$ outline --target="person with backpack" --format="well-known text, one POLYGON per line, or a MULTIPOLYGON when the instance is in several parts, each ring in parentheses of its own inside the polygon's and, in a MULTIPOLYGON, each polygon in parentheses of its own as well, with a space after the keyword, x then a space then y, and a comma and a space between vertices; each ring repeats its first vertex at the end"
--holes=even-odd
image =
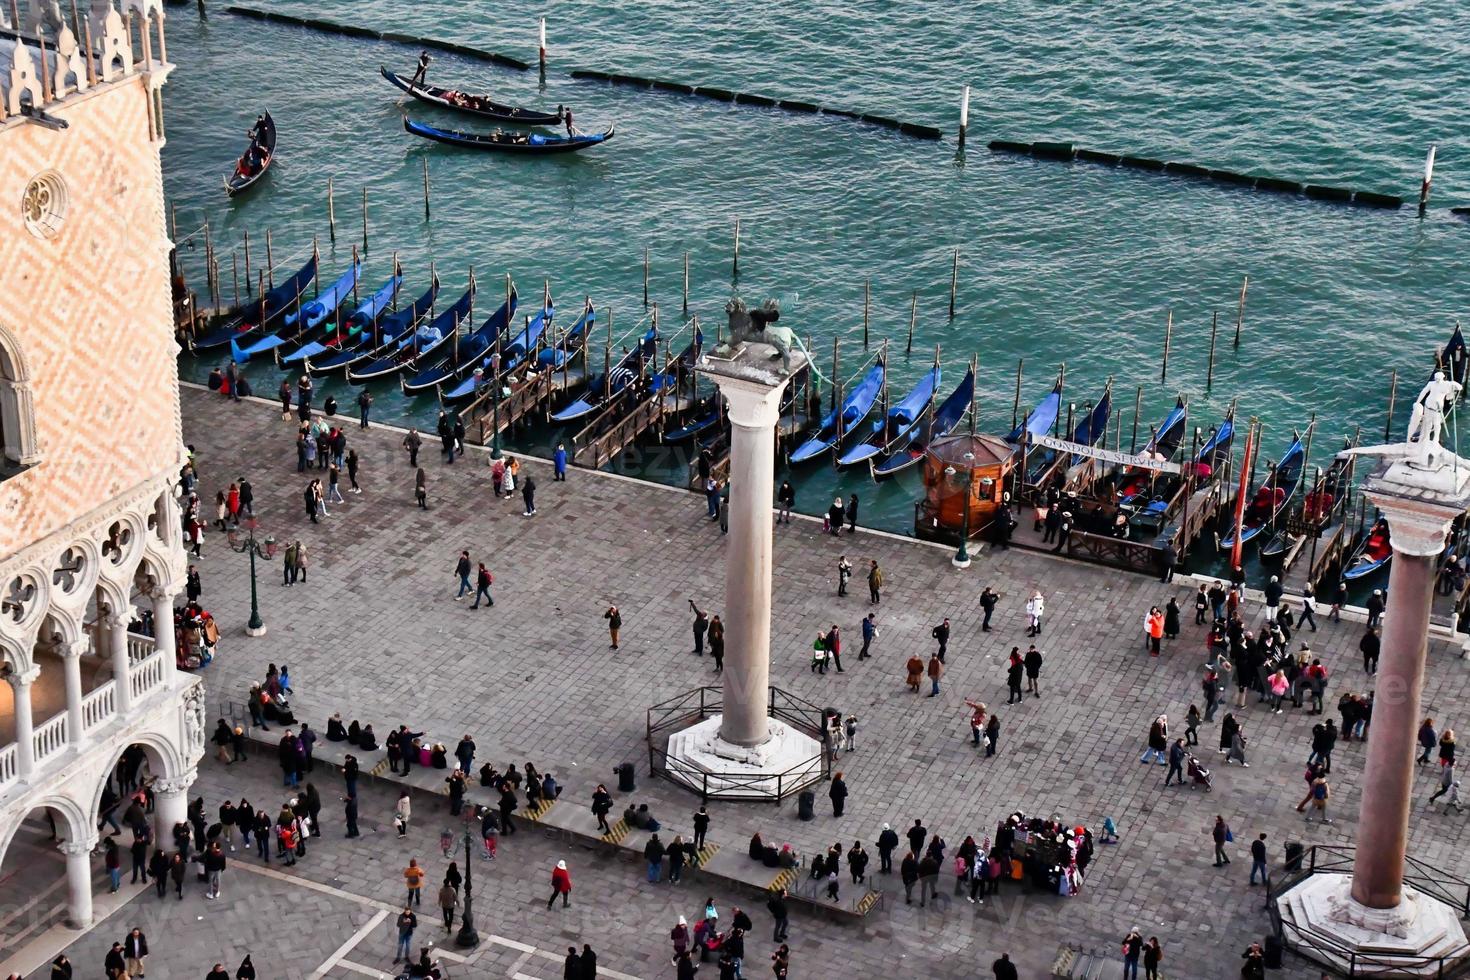
POLYGON ((471 609, 478 609, 481 597, 485 599, 488 606, 494 606, 494 601, 489 589, 493 583, 493 576, 482 562, 478 565, 477 582, 477 588, 471 609))
POLYGON ((1327 816, 1327 804, 1330 797, 1330 787, 1324 773, 1319 773, 1313 781, 1311 789, 1311 807, 1306 814, 1305 821, 1310 823, 1314 811, 1322 823, 1331 824, 1332 820, 1327 816))

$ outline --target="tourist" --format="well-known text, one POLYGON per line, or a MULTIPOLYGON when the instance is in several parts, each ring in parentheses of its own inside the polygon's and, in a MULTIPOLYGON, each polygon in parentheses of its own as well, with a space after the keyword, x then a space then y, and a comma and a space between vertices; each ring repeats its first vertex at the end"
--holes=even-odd
POLYGON ((1456 736, 1453 730, 1446 728, 1440 738, 1438 750, 1438 758, 1441 766, 1453 766, 1455 762, 1456 736))
POLYGON ((714 671, 722 674, 725 643, 725 633, 723 624, 719 615, 715 615, 711 618, 708 637, 710 653, 714 662, 714 671))
POLYGON ((1023 662, 1027 679, 1027 691, 1033 694, 1033 697, 1039 698, 1039 674, 1044 662, 1042 654, 1032 643, 1023 658, 1023 662))
POLYGON ((204 980, 229 980, 229 975, 221 963, 217 962, 206 976, 204 980))
POLYGON ((1207 621, 1207 614, 1211 606, 1206 584, 1201 582, 1194 598, 1195 618, 1195 625, 1205 625, 1207 621))
POLYGON ((883 583, 883 576, 876 559, 872 559, 869 572, 867 577, 870 595, 870 604, 879 604, 881 600, 881 590, 883 583))
POLYGON ((991 631, 991 619, 998 600, 998 595, 987 585, 978 598, 983 611, 982 631, 987 632, 991 631))
POLYGON ((838 596, 847 596, 847 585, 852 573, 852 565, 845 554, 840 556, 837 564, 838 582, 838 588, 837 592, 838 596))
POLYGON ((1430 761, 1430 756, 1436 746, 1438 739, 1434 726, 1434 718, 1426 717, 1419 730, 1417 738, 1419 743, 1423 750, 1416 763, 1423 766, 1430 761))
POLYGON ((846 799, 848 792, 842 772, 837 772, 832 778, 828 794, 832 805, 834 817, 839 818, 843 816, 846 799))
POLYGON ((357 826, 358 805, 355 793, 351 793, 343 798, 344 806, 344 821, 346 828, 345 837, 350 838, 361 836, 357 826))
POLYGON ((906 686, 915 693, 919 692, 924 669, 924 661, 916 654, 912 654, 906 664, 906 686))
POLYGON ((1000 732, 1000 724, 997 713, 992 713, 985 727, 986 747, 986 757, 995 756, 1000 732))
POLYGON ((791 512, 795 504, 795 492, 789 480, 783 480, 777 492, 778 513, 777 524, 784 523, 789 525, 791 521, 791 512))
POLYGON ((477 585, 472 609, 478 609, 482 597, 485 599, 487 606, 494 606, 494 601, 489 589, 493 583, 493 576, 482 561, 478 565, 477 578, 477 585))
POLYGON ((1315 633, 1318 629, 1315 620, 1315 611, 1316 603, 1312 587, 1309 582, 1304 588, 1302 599, 1302 611, 1298 622, 1300 626, 1310 626, 1311 631, 1315 633))
POLYGON ((329 477, 327 499, 335 503, 345 503, 345 499, 341 493, 339 484, 340 478, 340 471, 338 465, 334 462, 329 469, 329 477))
POLYGON ((619 634, 623 621, 617 605, 610 605, 602 617, 607 621, 610 640, 610 648, 615 650, 619 648, 619 634))
POLYGON ((411 858, 403 873, 407 889, 407 895, 405 906, 421 905, 421 894, 424 875, 423 869, 418 865, 416 859, 411 858))
POLYGON ((787 890, 784 887, 767 900, 767 907, 774 920, 773 942, 782 942, 787 939, 789 931, 789 914, 787 904, 787 890))
POLYGON ((703 656, 705 634, 709 627, 709 618, 707 614, 696 606, 693 600, 689 598, 688 603, 694 615, 692 627, 694 638, 694 655, 703 656))
POLYGON ((533 516, 537 513, 534 500, 536 485, 534 480, 529 474, 522 486, 522 492, 524 507, 523 516, 533 516))
POLYGON ((936 640, 937 646, 936 655, 942 664, 944 662, 951 630, 949 617, 945 617, 942 622, 931 630, 931 636, 936 640))
POLYGON ((1242 954, 1243 964, 1240 975, 1243 980, 1265 980, 1264 955, 1260 943, 1252 943, 1248 949, 1242 954))
POLYGON ((1177 639, 1181 628, 1180 623, 1181 610, 1175 597, 1171 596, 1166 603, 1163 620, 1163 635, 1170 640, 1177 639))
MULTIPOLYGON (((394 822, 397 836, 400 840, 406 837, 411 817, 411 804, 409 790, 405 788, 400 793, 399 797, 394 806, 394 822)), ((405 766, 405 775, 407 775, 407 766, 405 766)))
POLYGON ((1146 617, 1145 624, 1145 634, 1146 644, 1152 656, 1156 657, 1160 655, 1161 649, 1160 645, 1164 630, 1164 614, 1156 607, 1152 607, 1146 617))
POLYGON ((992 971, 996 980, 1019 980, 1019 974, 1014 964, 1010 961, 1008 953, 1002 953, 999 959, 993 962, 992 971))
POLYGON ((848 534, 855 533, 859 510, 859 499, 858 494, 854 493, 850 495, 849 500, 846 506, 845 514, 848 525, 848 534))
POLYGON ((1013 647, 1008 657, 1007 668, 1008 704, 1024 701, 1024 696, 1022 692, 1022 679, 1024 671, 1024 661, 1017 647, 1013 647))
POLYGON ((1178 784, 1182 787, 1185 783, 1185 778, 1183 768, 1187 754, 1184 739, 1180 738, 1174 740, 1168 751, 1168 771, 1166 775, 1165 787, 1169 786, 1174 777, 1178 777, 1178 784))
POLYGON ((941 866, 941 859, 932 848, 919 862, 917 870, 921 889, 921 907, 926 907, 927 901, 931 898, 938 900, 937 879, 941 866))
POLYGON ((825 644, 828 654, 838 673, 844 672, 840 661, 841 643, 840 630, 838 625, 834 623, 825 638, 825 644))
POLYGON ((692 817, 693 831, 693 847, 696 852, 700 851, 704 848, 706 836, 710 822, 710 817, 705 806, 701 805, 692 817))
POLYGON ((876 625, 876 614, 870 612, 863 620, 861 624, 861 632, 863 643, 858 657, 859 661, 870 657, 869 649, 873 640, 877 638, 878 632, 876 625))
POLYGON ((210 899, 217 899, 220 894, 222 873, 226 866, 226 859, 218 841, 214 841, 204 853, 204 868, 208 878, 208 887, 205 898, 210 899))
POLYGON ((1124 959, 1124 968, 1123 975, 1126 980, 1137 980, 1138 967, 1143 948, 1143 938, 1135 927, 1124 938, 1122 942, 1122 951, 1124 959))
POLYGON ((1366 626, 1371 630, 1378 627, 1386 607, 1386 603, 1381 589, 1375 589, 1365 604, 1368 617, 1366 626))
POLYGON ((840 534, 845 518, 845 509, 841 497, 836 497, 833 501, 826 515, 824 523, 824 531, 835 536, 840 534))
POLYGON ((416 502, 420 509, 427 510, 427 481, 425 469, 419 466, 416 471, 414 493, 416 502))
POLYGON ((675 960, 685 955, 689 947, 690 941, 690 931, 685 916, 679 914, 677 923, 670 933, 669 937, 673 946, 673 952, 675 960))
POLYGON ((1146 980, 1158 980, 1158 968, 1163 956, 1162 946, 1157 937, 1150 937, 1143 947, 1143 957, 1146 980))
POLYGON ((970 721, 972 736, 972 744, 978 747, 984 730, 987 716, 987 706, 982 702, 973 701, 966 699, 963 704, 972 709, 970 721))
POLYGON ((127 935, 122 943, 123 955, 126 961, 126 970, 132 977, 140 977, 144 976, 146 958, 149 954, 149 949, 146 937, 140 928, 134 927, 127 935))
POLYGON ((565 482, 567 469, 568 455, 564 443, 558 442, 553 453, 553 482, 565 482))
POLYGON ((827 639, 825 633, 818 631, 812 645, 812 657, 810 665, 810 672, 826 675, 827 655, 827 639))
POLYGON ((1186 722, 1185 744, 1189 746, 1199 746, 1197 729, 1201 721, 1201 715, 1196 705, 1192 703, 1188 707, 1185 718, 1186 722))
POLYGON ((567 863, 559 860, 551 871, 551 897, 546 900, 546 906, 549 910, 556 901, 556 896, 561 895, 561 907, 565 908, 571 904, 572 884, 572 873, 567 870, 567 863))
POLYGON ((853 714, 848 714, 843 724, 844 744, 844 751, 851 753, 855 748, 855 736, 857 729, 857 717, 853 714))
POLYGON ((1160 714, 1151 724, 1147 738, 1147 747, 1140 759, 1140 763, 1146 763, 1155 760, 1162 765, 1167 764, 1166 751, 1168 744, 1168 722, 1166 714, 1160 714))
POLYGON ((1225 760, 1228 765, 1231 761, 1239 762, 1243 768, 1250 768, 1249 762, 1246 760, 1245 747, 1247 740, 1242 726, 1237 723, 1232 736, 1229 750, 1225 760))
POLYGON ((1366 673, 1371 676, 1375 675, 1381 650, 1381 641, 1377 629, 1371 626, 1366 629, 1359 643, 1359 648, 1363 658, 1363 668, 1366 673))
POLYGON ((184 854, 176 851, 170 861, 168 871, 169 877, 174 886, 177 899, 182 901, 182 888, 187 868, 186 860, 184 854))
POLYGON ((1263 831, 1250 846, 1252 861, 1249 883, 1252 887, 1257 883, 1256 879, 1258 873, 1261 879, 1261 883, 1269 886, 1269 873, 1267 861, 1267 834, 1263 831))
POLYGON ((455 574, 459 580, 459 588, 457 593, 454 597, 454 601, 460 601, 465 593, 475 591, 470 582, 470 577, 472 566, 468 550, 462 550, 459 554, 455 566, 455 574))
POLYGON ((1042 621, 1044 613, 1044 597, 1040 591, 1036 590, 1028 600, 1025 607, 1028 620, 1028 638, 1040 635, 1042 627, 1042 621))
POLYGON ((345 460, 352 492, 359 495, 363 492, 358 482, 358 477, 360 461, 355 448, 347 453, 345 460))
POLYGON ((422 439, 416 428, 411 428, 402 441, 402 447, 409 455, 409 464, 411 468, 418 469, 418 453, 422 444, 422 439))
POLYGON ((1440 788, 1430 797, 1428 802, 1431 807, 1439 798, 1449 793, 1456 780, 1455 775, 1455 768, 1453 764, 1441 765, 1440 778, 1440 788))
POLYGON ((669 884, 676 884, 680 880, 687 855, 686 846, 681 834, 676 834, 666 849, 666 856, 669 862, 669 884))
POLYGON ((646 880, 650 883, 656 883, 661 879, 662 864, 665 853, 665 847, 654 832, 644 846, 644 856, 647 866, 646 880))
POLYGON ((256 976, 256 972, 252 962, 250 954, 246 954, 237 969, 235 980, 257 980, 256 976))
POLYGON ((919 862, 915 851, 909 851, 902 860, 900 864, 900 877, 904 888, 906 904, 912 904, 912 887, 919 879, 919 862))
POLYGON ((1228 842, 1233 840, 1233 836, 1223 817, 1218 814, 1211 831, 1214 847, 1214 867, 1222 867, 1230 863, 1229 859, 1224 850, 1224 845, 1228 842))
POLYGON ((718 520, 720 501, 720 482, 712 477, 705 480, 704 489, 706 499, 707 511, 706 516, 711 520, 718 520))
POLYGON ((417 919, 410 907, 406 906, 396 919, 397 933, 397 941, 393 963, 407 961, 410 955, 410 949, 414 932, 417 925, 417 919))
POLYGON ((929 678, 931 686, 929 697, 937 697, 940 691, 940 683, 945 671, 945 667, 936 654, 932 654, 925 672, 929 678))

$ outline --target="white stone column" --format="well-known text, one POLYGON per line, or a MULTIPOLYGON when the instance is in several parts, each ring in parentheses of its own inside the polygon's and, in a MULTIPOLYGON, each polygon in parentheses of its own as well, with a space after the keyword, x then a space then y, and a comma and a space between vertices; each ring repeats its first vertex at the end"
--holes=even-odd
POLYGON ((174 620, 174 600, 181 589, 171 585, 157 585, 150 591, 155 635, 155 648, 166 656, 167 671, 173 671, 176 659, 174 620))
POLYGON ((34 751, 31 688, 39 673, 39 668, 33 665, 24 672, 10 674, 5 677, 12 687, 14 699, 17 752, 17 771, 20 779, 25 780, 31 776, 34 766, 34 751))
POLYGON ((761 745, 769 736, 768 704, 772 571, 775 432, 784 382, 773 386, 760 380, 718 376, 714 377, 727 401, 732 430, 729 489, 729 532, 726 540, 725 663, 723 675, 723 720, 719 737, 737 746, 761 745))
POLYGON ((115 699, 118 715, 125 715, 130 711, 132 703, 129 654, 127 646, 128 628, 133 615, 133 608, 129 603, 120 610, 109 614, 105 619, 114 679, 116 683, 115 699))
POLYGON ((196 779, 197 769, 192 769, 180 777, 159 777, 153 782, 155 839, 156 845, 167 847, 172 838, 173 829, 176 824, 187 821, 188 789, 196 779))
POLYGON ((68 735, 72 744, 80 744, 85 736, 82 710, 83 694, 80 662, 82 657, 92 648, 87 638, 74 643, 55 643, 56 651, 63 662, 68 720, 68 735))
POLYGON ((94 833, 89 839, 78 841, 64 841, 58 846, 66 856, 68 892, 68 906, 67 925, 74 929, 83 930, 90 928, 93 920, 93 906, 91 853, 98 841, 94 833))

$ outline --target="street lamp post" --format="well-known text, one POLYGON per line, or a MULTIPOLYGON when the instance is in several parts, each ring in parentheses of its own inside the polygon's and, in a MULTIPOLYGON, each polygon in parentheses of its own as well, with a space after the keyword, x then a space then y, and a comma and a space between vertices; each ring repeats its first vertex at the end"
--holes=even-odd
POLYGON ((499 460, 502 456, 500 446, 499 433, 501 386, 499 377, 500 357, 498 352, 491 356, 489 376, 493 387, 492 396, 493 414, 492 445, 491 460, 499 460))
MULTIPOLYGON (((975 457, 973 451, 967 451, 963 457, 968 468, 966 480, 966 492, 961 536, 957 552, 952 559, 952 566, 962 569, 967 568, 972 564, 968 549, 968 540, 970 533, 970 513, 973 494, 974 463, 975 457)), ((952 467, 946 467, 946 473, 951 478, 956 474, 952 467)))
POLYGON ((461 948, 471 948, 479 945, 480 939, 474 926, 472 908, 472 883, 473 869, 471 836, 467 823, 463 831, 466 858, 464 883, 465 887, 464 907, 461 924, 455 940, 457 946, 461 948))
POLYGON ((255 535, 257 520, 252 517, 246 519, 242 525, 247 531, 243 539, 238 528, 230 530, 227 534, 228 545, 238 553, 248 553, 250 559, 251 613, 245 631, 248 636, 257 637, 265 635, 266 629, 259 611, 256 562, 257 556, 266 560, 272 559, 276 551, 276 543, 273 536, 267 535, 263 542, 258 542, 255 535))

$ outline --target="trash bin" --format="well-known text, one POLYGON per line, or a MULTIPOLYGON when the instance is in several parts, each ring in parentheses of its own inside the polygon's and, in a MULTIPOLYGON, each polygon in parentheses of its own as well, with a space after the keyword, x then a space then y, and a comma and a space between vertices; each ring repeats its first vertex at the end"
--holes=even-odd
POLYGON ((1264 966, 1269 969, 1281 969, 1283 964, 1283 943, 1280 937, 1274 934, 1268 934, 1264 937, 1263 946, 1263 958, 1264 966))
POLYGON ((814 819, 815 795, 812 791, 808 790, 800 792, 798 806, 798 819, 805 821, 810 821, 814 819))
POLYGON ((629 762, 624 762, 615 769, 618 780, 618 789, 622 794, 636 791, 635 769, 633 764, 629 762))
POLYGON ((1305 849, 1301 842, 1289 841, 1285 845, 1285 872, 1295 872, 1301 870, 1305 849))

